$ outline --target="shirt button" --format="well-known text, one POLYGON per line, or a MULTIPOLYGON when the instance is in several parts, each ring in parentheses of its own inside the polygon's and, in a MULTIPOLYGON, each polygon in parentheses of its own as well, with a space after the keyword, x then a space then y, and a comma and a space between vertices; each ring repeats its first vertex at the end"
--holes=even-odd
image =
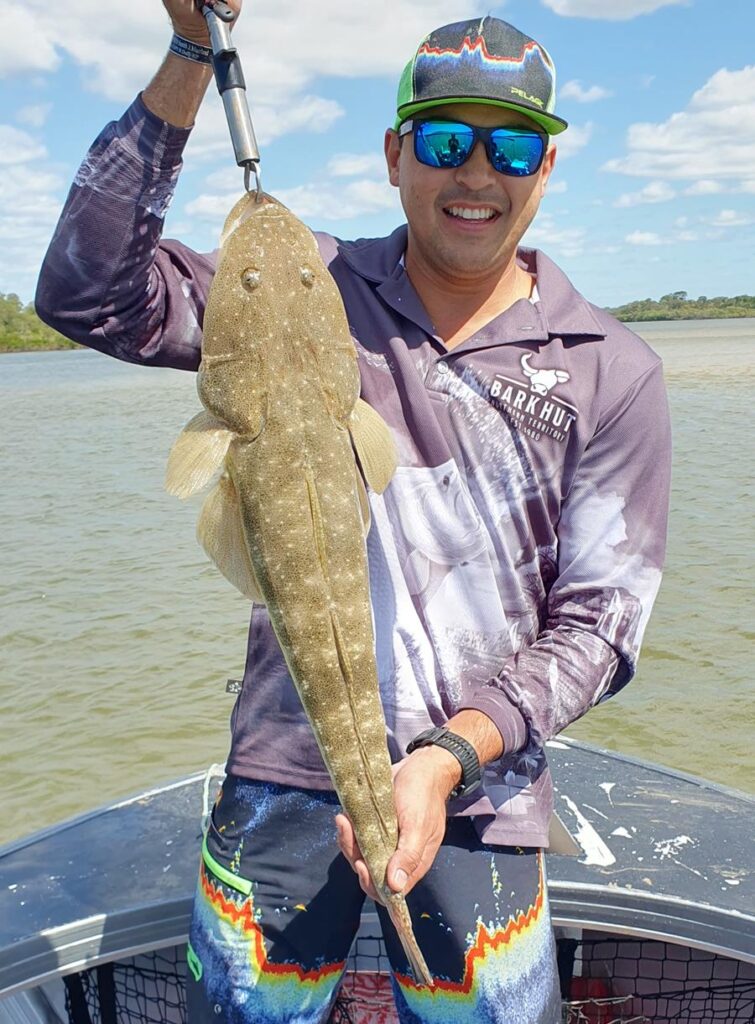
POLYGON ((446 361, 440 360, 437 365, 437 369, 440 374, 445 374, 449 372, 449 367, 446 361))

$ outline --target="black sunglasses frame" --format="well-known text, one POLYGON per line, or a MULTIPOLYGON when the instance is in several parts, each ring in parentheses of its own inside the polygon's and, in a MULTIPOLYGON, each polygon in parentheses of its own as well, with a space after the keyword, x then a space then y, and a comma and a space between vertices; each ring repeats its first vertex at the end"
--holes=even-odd
POLYGON ((414 153, 419 163, 438 169, 456 169, 466 163, 478 142, 483 143, 489 162, 497 172, 510 177, 530 177, 538 172, 543 162, 548 147, 548 135, 532 129, 509 126, 500 126, 487 128, 469 124, 460 120, 451 118, 435 118, 406 119, 398 128, 398 137, 402 138, 411 133, 413 134, 414 153), (430 164, 423 160, 418 148, 418 134, 416 130, 424 125, 438 123, 458 125, 473 132, 473 142, 467 154, 458 164, 441 167, 435 164, 430 164), (522 136, 537 138, 542 142, 542 150, 536 166, 526 174, 509 171, 496 167, 494 162, 492 134, 502 131, 513 137, 522 136))

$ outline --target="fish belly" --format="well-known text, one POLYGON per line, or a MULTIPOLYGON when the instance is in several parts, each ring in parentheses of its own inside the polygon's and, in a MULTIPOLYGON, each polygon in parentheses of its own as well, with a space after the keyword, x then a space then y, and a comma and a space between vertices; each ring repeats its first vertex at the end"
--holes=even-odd
POLYGON ((378 886, 383 886, 387 862, 396 847, 397 833, 390 764, 376 668, 366 554, 356 481, 356 468, 349 435, 326 413, 308 408, 306 429, 292 430, 290 421, 276 431, 269 422, 261 437, 250 443, 236 442, 229 453, 228 465, 239 495, 244 532, 258 584, 267 604, 272 624, 344 810, 349 815, 370 873, 378 886))

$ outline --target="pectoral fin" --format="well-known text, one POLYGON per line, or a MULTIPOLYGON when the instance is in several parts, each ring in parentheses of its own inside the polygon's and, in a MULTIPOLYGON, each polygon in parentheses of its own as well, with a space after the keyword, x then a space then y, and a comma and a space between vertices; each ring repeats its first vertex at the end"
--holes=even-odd
POLYGON ((166 470, 165 487, 168 492, 181 498, 185 498, 203 489, 221 467, 231 441, 234 435, 223 422, 206 411, 202 411, 187 424, 171 449, 166 470))
POLYGON ((397 456, 394 442, 387 424, 377 412, 362 399, 358 399, 348 424, 354 446, 364 477, 371 488, 378 493, 382 493, 388 485, 397 465, 397 456))
POLYGON ((244 537, 240 505, 236 489, 230 476, 224 474, 207 497, 201 511, 197 527, 197 539, 207 554, 230 583, 253 602, 265 604, 256 580, 244 537))

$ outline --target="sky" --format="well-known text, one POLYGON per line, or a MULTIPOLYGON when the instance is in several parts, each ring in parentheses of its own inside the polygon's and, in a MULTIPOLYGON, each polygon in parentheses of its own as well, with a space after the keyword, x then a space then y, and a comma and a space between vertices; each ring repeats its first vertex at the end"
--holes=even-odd
MULTIPOLYGON (((751 0, 510 0, 487 7, 465 0, 383 0, 378 4, 339 0, 249 0, 234 34, 247 79, 249 103, 261 151, 264 186, 312 227, 345 238, 385 235, 403 220, 397 191, 387 183, 382 151, 384 129, 393 122, 398 76, 424 35, 441 24, 485 14, 500 16, 544 44, 555 61, 558 79, 556 112, 569 121, 569 130, 557 138, 558 158, 546 197, 524 241, 549 253, 591 301, 607 306, 684 290, 692 297, 755 293, 755 2, 751 0)), ((46 0, 0 1, 0 291, 31 301, 41 262, 75 171, 92 141, 109 121, 117 118, 155 73, 170 40, 170 28, 160 0, 69 0, 62 4, 46 0)), ((223 111, 212 85, 188 145, 176 195, 166 218, 165 234, 204 252, 215 248, 224 217, 243 188, 243 173, 236 167, 223 111)))

